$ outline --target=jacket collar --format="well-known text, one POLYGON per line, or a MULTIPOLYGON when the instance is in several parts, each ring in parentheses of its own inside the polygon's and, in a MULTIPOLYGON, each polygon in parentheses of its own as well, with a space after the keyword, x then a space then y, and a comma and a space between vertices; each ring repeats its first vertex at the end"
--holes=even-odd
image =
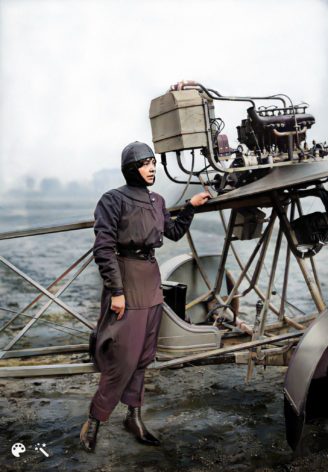
POLYGON ((137 187, 126 185, 123 186, 118 188, 117 191, 134 200, 136 200, 145 203, 150 203, 150 198, 149 193, 150 193, 147 187, 137 187))

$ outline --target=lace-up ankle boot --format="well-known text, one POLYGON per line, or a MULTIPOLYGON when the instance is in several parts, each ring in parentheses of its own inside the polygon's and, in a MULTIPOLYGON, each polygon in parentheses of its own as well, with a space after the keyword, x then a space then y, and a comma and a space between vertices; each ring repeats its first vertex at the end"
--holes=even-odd
POLYGON ((84 450, 88 452, 94 452, 96 446, 97 432, 98 434, 99 425, 100 421, 96 419, 91 416, 90 415, 88 419, 87 420, 83 425, 80 434, 80 443, 84 450))

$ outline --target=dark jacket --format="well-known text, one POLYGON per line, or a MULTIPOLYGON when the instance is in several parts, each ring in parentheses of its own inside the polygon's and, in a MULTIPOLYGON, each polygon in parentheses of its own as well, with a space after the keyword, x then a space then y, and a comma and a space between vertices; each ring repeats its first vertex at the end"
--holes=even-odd
POLYGON ((106 192, 98 202, 95 212, 95 222, 94 229, 96 237, 93 253, 105 286, 115 295, 121 293, 127 289, 124 285, 120 267, 120 262, 117 256, 117 248, 141 249, 147 250, 163 246, 163 236, 175 241, 179 240, 186 232, 190 225, 194 215, 194 207, 189 203, 181 210, 176 219, 171 219, 169 212, 165 209, 165 200, 158 194, 150 191, 145 187, 133 187, 125 184, 125 186, 106 192))
POLYGON ((142 187, 125 186, 118 189, 109 191, 102 196, 95 210, 95 224, 94 228, 96 236, 94 247, 94 256, 104 282, 101 300, 101 310, 97 325, 97 338, 95 352, 95 361, 100 371, 105 372, 112 363, 111 359, 115 350, 115 332, 120 325, 115 314, 110 311, 111 297, 124 292, 126 306, 128 310, 150 309, 150 307, 163 303, 163 295, 159 268, 156 260, 141 260, 117 256, 117 249, 121 247, 147 250, 162 246, 164 235, 173 240, 178 240, 183 236, 189 227, 194 214, 194 207, 188 203, 175 220, 171 220, 169 212, 165 208, 165 202, 161 196, 142 187))

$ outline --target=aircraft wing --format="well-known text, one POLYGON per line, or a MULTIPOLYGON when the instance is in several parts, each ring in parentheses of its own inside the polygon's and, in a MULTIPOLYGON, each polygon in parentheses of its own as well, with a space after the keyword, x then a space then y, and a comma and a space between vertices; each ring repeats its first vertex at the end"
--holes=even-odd
MULTIPOLYGON (((287 166, 277 167, 273 168, 270 173, 256 181, 211 199, 206 205, 196 208, 196 212, 206 212, 221 209, 234 208, 238 208, 250 206, 272 206, 270 192, 292 187, 296 187, 300 188, 305 187, 315 182, 328 177, 328 161, 324 160, 316 162, 308 162, 291 164, 287 166)), ((173 215, 177 212, 180 207, 170 208, 173 215)))

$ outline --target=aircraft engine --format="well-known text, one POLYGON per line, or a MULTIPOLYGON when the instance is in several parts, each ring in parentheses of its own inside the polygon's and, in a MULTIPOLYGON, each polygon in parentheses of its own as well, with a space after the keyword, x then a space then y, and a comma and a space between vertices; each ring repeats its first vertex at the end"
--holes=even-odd
POLYGON ((327 143, 319 144, 313 142, 313 147, 309 149, 306 140, 306 133, 315 123, 314 117, 306 112, 308 105, 304 103, 295 106, 289 97, 283 94, 257 97, 252 96, 240 97, 223 95, 194 81, 185 81, 175 85, 163 95, 152 100, 149 111, 155 152, 161 154, 161 160, 166 174, 170 180, 187 186, 202 183, 209 186, 219 194, 227 192, 262 178, 276 166, 285 166, 323 158, 328 155, 327 143), (215 116, 214 101, 235 102, 247 102, 247 116, 237 128, 239 146, 235 149, 230 147, 227 135, 222 133, 225 126, 223 119, 215 116), (170 174, 168 163, 172 158, 167 159, 166 153, 175 154, 180 171, 189 176, 184 181, 170 174), (269 106, 257 105, 257 101, 270 101, 269 106), (182 160, 182 151, 187 158, 182 160), (184 162, 190 163, 187 167, 184 162))
POLYGON ((287 153, 291 161, 296 144, 305 140, 307 130, 311 128, 315 121, 312 115, 305 113, 307 105, 297 105, 297 106, 281 108, 263 107, 257 110, 254 106, 247 109, 248 118, 242 121, 242 125, 237 127, 238 135, 238 140, 252 150, 261 150, 261 152, 278 153, 287 153))

